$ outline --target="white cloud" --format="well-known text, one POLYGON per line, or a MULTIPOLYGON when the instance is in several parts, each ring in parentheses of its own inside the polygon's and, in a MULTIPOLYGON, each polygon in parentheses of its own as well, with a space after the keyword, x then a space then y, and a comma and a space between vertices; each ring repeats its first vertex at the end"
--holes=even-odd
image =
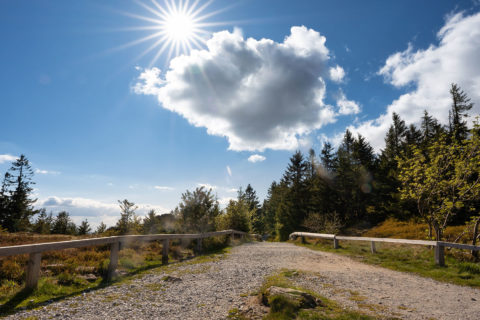
POLYGON ((207 190, 211 190, 210 189, 214 190, 217 189, 217 186, 208 184, 209 183, 199 183, 197 184, 199 187, 203 187, 207 190))
MULTIPOLYGON (((139 81, 133 88, 135 93, 155 95, 163 108, 178 113, 196 127, 206 127, 208 134, 227 137, 230 150, 262 151, 267 148, 292 150, 298 147, 300 138, 329 123, 335 122, 337 115, 332 106, 325 104, 326 84, 325 79, 330 79, 330 60, 329 51, 325 44, 326 38, 316 31, 302 27, 291 27, 291 34, 281 42, 265 39, 258 40, 251 38, 245 39, 239 30, 214 33, 205 50, 192 50, 189 55, 182 55, 173 59, 166 74, 162 77, 160 69, 154 68, 144 70, 139 77, 139 81)), ((339 79, 343 70, 340 66, 335 66, 335 79, 339 79)))
MULTIPOLYGON (((114 225, 120 216, 120 209, 117 202, 108 202, 92 199, 78 197, 70 198, 52 196, 44 199, 38 200, 36 206, 39 208, 45 208, 49 211, 56 213, 63 210, 67 211, 75 222, 78 223, 87 218, 92 226, 96 226, 102 221, 109 226, 114 225)), ((139 203, 135 203, 139 207, 136 213, 140 216, 146 215, 149 210, 154 209, 159 214, 168 212, 170 210, 158 205, 139 203)))
POLYGON ((163 186, 154 186, 155 189, 165 191, 170 191, 175 189, 173 187, 163 186))
POLYGON ((228 175, 231 177, 232 176, 232 172, 230 167, 227 165, 226 167, 228 175))
POLYGON ((341 66, 337 65, 336 67, 331 67, 329 70, 329 75, 331 80, 335 82, 340 83, 342 82, 345 76, 345 72, 343 68, 341 66))
POLYGON ((262 161, 266 160, 266 157, 262 156, 263 155, 253 154, 255 155, 251 155, 248 159, 248 161, 254 163, 258 162, 262 162, 262 161))
POLYGON ((5 162, 12 162, 14 161, 19 158, 16 156, 11 155, 7 154, 0 154, 0 164, 4 163, 5 162))
POLYGON ((384 137, 391 123, 393 111, 397 113, 408 123, 417 123, 425 110, 445 124, 448 120, 448 111, 451 107, 451 101, 449 90, 451 83, 457 83, 468 95, 474 104, 474 108, 469 112, 473 115, 478 115, 480 110, 480 65, 479 61, 480 53, 480 13, 469 16, 465 16, 460 12, 449 17, 445 24, 437 34, 439 44, 432 44, 426 49, 414 50, 411 44, 404 52, 398 52, 388 57, 384 66, 379 70, 379 74, 383 76, 387 82, 398 88, 413 88, 394 101, 388 107, 385 113, 373 120, 366 121, 355 127, 349 128, 363 135, 370 141, 377 151, 384 145, 384 137))
POLYGON ((360 108, 357 102, 356 102, 352 100, 348 100, 342 90, 340 92, 337 98, 337 106, 339 109, 339 113, 343 115, 356 114, 360 112, 360 108))
POLYGON ((230 197, 223 197, 219 199, 218 200, 218 201, 221 207, 226 207, 231 200, 236 200, 236 198, 230 197))
POLYGON ((61 173, 57 171, 42 170, 37 168, 35 171, 36 174, 49 175, 58 175, 61 173))
POLYGON ((229 193, 234 193, 238 192, 238 189, 234 188, 228 188, 226 191, 229 193))

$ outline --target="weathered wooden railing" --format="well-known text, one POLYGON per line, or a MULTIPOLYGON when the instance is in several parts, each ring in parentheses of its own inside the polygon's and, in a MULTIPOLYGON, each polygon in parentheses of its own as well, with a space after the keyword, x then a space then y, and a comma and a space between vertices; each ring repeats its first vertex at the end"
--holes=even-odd
POLYGON ((24 254, 29 254, 26 272, 26 289, 33 289, 37 286, 40 273, 41 259, 42 252, 49 251, 100 245, 110 245, 110 261, 107 273, 107 280, 110 281, 115 273, 118 263, 118 254, 120 249, 129 243, 136 241, 146 241, 162 240, 162 263, 168 264, 169 240, 192 239, 196 240, 196 248, 197 252, 202 252, 202 239, 215 236, 228 235, 233 239, 236 234, 244 237, 248 233, 234 230, 225 230, 223 231, 195 234, 163 234, 141 235, 128 235, 86 239, 56 242, 30 244, 14 246, 0 247, 0 257, 24 254))
POLYGON ((290 239, 296 239, 297 237, 308 238, 330 239, 333 240, 333 248, 338 249, 338 240, 357 241, 369 241, 371 244, 371 252, 375 254, 376 250, 375 242, 379 242, 416 245, 433 246, 435 247, 434 256, 436 265, 445 266, 445 247, 476 251, 480 251, 480 246, 454 243, 439 241, 417 240, 385 238, 363 237, 340 236, 332 234, 325 234, 302 232, 294 232, 290 234, 290 239))

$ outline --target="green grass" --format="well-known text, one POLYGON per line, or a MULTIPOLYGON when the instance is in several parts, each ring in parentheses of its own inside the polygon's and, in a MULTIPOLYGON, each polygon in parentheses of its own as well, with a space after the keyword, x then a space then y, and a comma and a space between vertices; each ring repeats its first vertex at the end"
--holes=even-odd
MULTIPOLYGON (((311 294, 321 301, 320 305, 313 309, 300 309, 299 305, 294 301, 289 301, 285 296, 274 296, 267 298, 270 306, 270 311, 264 319, 269 320, 297 319, 300 320, 366 320, 375 319, 374 317, 358 312, 342 308, 339 304, 312 291, 295 285, 293 279, 300 274, 294 270, 285 270, 267 278, 258 293, 264 295, 269 287, 274 286, 294 289, 311 294)), ((233 317, 231 318, 238 319, 233 317)))
POLYGON ((480 265, 477 263, 462 261, 450 254, 446 254, 445 259, 446 267, 437 266, 434 262, 434 250, 423 246, 411 246, 382 243, 376 243, 377 252, 373 255, 370 251, 370 242, 348 241, 340 241, 340 247, 337 249, 333 249, 332 241, 328 241, 321 240, 315 243, 310 243, 302 244, 298 239, 294 244, 316 250, 331 252, 348 256, 362 262, 387 268, 398 271, 409 272, 440 281, 479 288, 480 288, 480 265))
MULTIPOLYGON (((141 276, 146 273, 171 273, 183 266, 200 264, 221 259, 229 252, 230 248, 227 247, 223 248, 216 248, 207 252, 204 254, 185 261, 163 265, 161 261, 161 255, 158 260, 145 260, 140 263, 129 260, 125 261, 128 272, 125 276, 116 276, 111 282, 105 282, 101 277, 94 282, 89 282, 75 275, 64 273, 55 277, 41 277, 37 288, 31 292, 27 290, 13 281, 3 280, 0 284, 0 316, 14 313, 19 310, 24 309, 32 309, 40 307, 51 302, 64 299, 73 296, 79 295, 85 292, 97 290, 112 285, 120 285, 130 282, 134 279, 141 276)), ((161 290, 161 285, 147 287, 151 291, 161 290)), ((201 272, 198 269, 192 272, 201 272)))

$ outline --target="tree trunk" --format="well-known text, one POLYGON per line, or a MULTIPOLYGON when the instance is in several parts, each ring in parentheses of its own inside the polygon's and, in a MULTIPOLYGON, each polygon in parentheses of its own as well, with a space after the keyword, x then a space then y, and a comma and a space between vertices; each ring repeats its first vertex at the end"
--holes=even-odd
MULTIPOLYGON (((480 218, 479 216, 475 222, 475 224, 473 230, 473 234, 472 245, 476 245, 476 241, 478 236, 478 231, 480 223, 480 218)), ((472 255, 476 262, 478 259, 478 251, 474 250, 472 250, 472 255)))

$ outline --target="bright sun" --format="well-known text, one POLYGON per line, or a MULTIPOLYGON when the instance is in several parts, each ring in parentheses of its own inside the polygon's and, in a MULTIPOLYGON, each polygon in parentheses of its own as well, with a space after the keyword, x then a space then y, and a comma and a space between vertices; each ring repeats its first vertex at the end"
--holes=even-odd
POLYGON ((120 47, 121 49, 142 43, 148 41, 153 41, 152 45, 145 49, 138 58, 142 57, 148 53, 157 50, 155 55, 150 64, 151 67, 163 53, 168 52, 167 62, 174 56, 184 53, 186 54, 194 48, 201 48, 206 42, 206 37, 211 34, 203 28, 207 27, 230 24, 227 22, 206 22, 205 20, 224 10, 218 10, 214 12, 205 13, 205 9, 214 1, 210 0, 202 4, 200 0, 166 0, 161 4, 155 0, 151 0, 152 5, 148 5, 140 1, 136 1, 152 15, 145 16, 129 13, 124 14, 137 19, 149 22, 150 24, 143 26, 128 28, 125 30, 151 30, 152 33, 142 38, 135 40, 120 47))
POLYGON ((170 40, 175 41, 185 42, 189 42, 193 36, 195 31, 195 25, 193 21, 192 17, 184 13, 173 13, 168 16, 164 22, 164 26, 166 34, 170 40))

